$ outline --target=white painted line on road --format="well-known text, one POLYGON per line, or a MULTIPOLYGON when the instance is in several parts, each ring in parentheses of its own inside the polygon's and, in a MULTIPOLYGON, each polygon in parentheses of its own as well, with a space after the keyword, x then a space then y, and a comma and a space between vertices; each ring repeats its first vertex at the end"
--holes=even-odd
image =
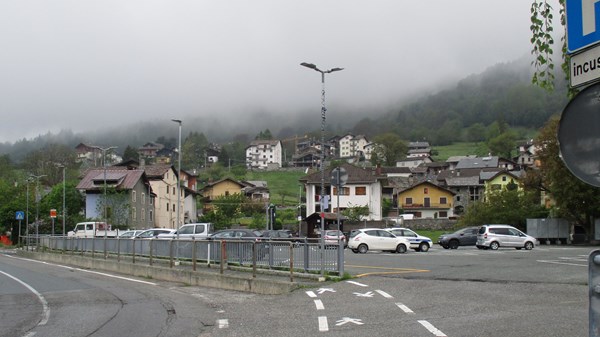
POLYGON ((319 331, 321 332, 325 332, 329 330, 328 325, 327 317, 325 316, 320 316, 318 317, 319 331))
POLYGON ((355 281, 345 281, 348 283, 356 285, 362 287, 367 287, 369 286, 355 281))
POLYGON ((381 295, 386 298, 392 298, 394 297, 389 294, 381 290, 374 290, 381 295))
POLYGON ((432 324, 425 320, 418 320, 418 322, 422 325, 429 331, 434 335, 437 337, 446 337, 448 336, 441 331, 433 326, 432 324))
POLYGON ((325 309, 324 306, 323 302, 320 300, 314 300, 316 307, 317 310, 323 310, 325 309))
POLYGON ((314 298, 318 297, 317 296, 313 291, 306 291, 306 293, 309 297, 314 298))
POLYGON ((48 322, 50 314, 50 309, 48 305, 48 303, 42 294, 41 294, 35 289, 28 284, 21 280, 5 272, 1 271, 0 272, 0 273, 16 281, 22 285, 30 291, 36 295, 42 304, 43 309, 42 312, 42 318, 38 324, 37 323, 38 326, 43 325, 44 325, 48 322))
POLYGON ((559 259, 563 260, 567 260, 579 262, 587 262, 588 260, 587 258, 573 257, 559 257, 559 259))
POLYGON ((82 269, 69 266, 50 263, 44 261, 40 261, 31 259, 22 258, 11 256, 5 255, 8 257, 32 262, 36 262, 42 264, 60 267, 66 269, 79 271, 93 274, 105 276, 129 281, 139 283, 156 286, 158 284, 152 282, 144 281, 126 277, 119 276, 111 274, 82 269))
POLYGON ((537 262, 544 263, 555 264, 566 265, 577 266, 588 267, 588 265, 587 264, 583 264, 569 263, 559 261, 543 260, 537 260, 537 262))
POLYGON ((228 319, 219 319, 218 321, 217 319, 218 327, 219 329, 228 328, 229 326, 228 319))
POLYGON ((409 308, 405 305, 401 303, 396 303, 397 306, 406 313, 409 314, 414 314, 414 312, 409 308))

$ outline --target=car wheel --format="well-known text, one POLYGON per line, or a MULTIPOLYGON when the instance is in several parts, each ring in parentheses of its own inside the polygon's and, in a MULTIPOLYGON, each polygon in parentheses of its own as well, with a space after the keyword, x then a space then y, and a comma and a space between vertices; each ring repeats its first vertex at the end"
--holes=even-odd
POLYGON ((355 253, 359 253, 359 250, 357 249, 352 249, 352 252, 355 253))
POLYGON ((407 249, 406 245, 403 244, 399 244, 396 248, 396 252, 402 254, 406 253, 407 249))
POLYGON ((419 251, 423 252, 427 252, 429 249, 429 245, 426 243, 421 243, 419 246, 419 251))
POLYGON ((459 247, 459 243, 458 240, 451 240, 449 243, 450 250, 451 249, 457 249, 459 247))
POLYGON ((450 246, 446 245, 441 246, 445 249, 449 249, 449 247, 450 246))
POLYGON ((363 254, 367 253, 368 249, 368 246, 366 244, 362 244, 360 245, 359 245, 358 249, 359 253, 363 254))
POLYGON ((490 245, 489 249, 490 248, 492 250, 497 250, 499 247, 499 243, 494 241, 495 242, 491 242, 490 245))
POLYGON ((534 248, 534 244, 533 243, 528 241, 527 243, 526 241, 524 248, 527 250, 532 250, 534 248))

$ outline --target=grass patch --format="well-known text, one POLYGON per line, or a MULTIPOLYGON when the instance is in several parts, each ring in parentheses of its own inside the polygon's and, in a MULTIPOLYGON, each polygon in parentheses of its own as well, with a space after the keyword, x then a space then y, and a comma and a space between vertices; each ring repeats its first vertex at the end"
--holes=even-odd
POLYGON ((246 180, 259 180, 266 181, 270 192, 272 202, 278 205, 291 206, 298 205, 299 201, 300 188, 299 179, 305 176, 304 171, 249 171, 246 175, 246 180))
POLYGON ((486 145, 482 143, 458 142, 451 145, 443 146, 434 146, 432 149, 438 153, 434 156, 436 161, 446 161, 449 157, 453 156, 457 156, 474 155, 483 156, 487 155, 488 150, 486 145))

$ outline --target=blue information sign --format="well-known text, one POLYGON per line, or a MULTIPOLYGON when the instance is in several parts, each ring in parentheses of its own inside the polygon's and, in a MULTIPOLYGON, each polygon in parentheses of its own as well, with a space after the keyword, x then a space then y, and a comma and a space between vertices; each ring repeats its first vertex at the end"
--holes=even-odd
POLYGON ((600 42, 600 0, 566 0, 566 19, 567 41, 567 52, 570 54, 600 42))
POLYGON ((17 220, 24 220, 24 212, 22 211, 17 211, 15 214, 16 221, 17 220))

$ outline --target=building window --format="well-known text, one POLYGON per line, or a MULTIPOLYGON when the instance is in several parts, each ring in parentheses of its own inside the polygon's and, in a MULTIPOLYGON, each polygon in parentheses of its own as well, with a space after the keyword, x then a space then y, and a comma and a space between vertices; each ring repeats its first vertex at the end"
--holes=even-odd
POLYGON ((445 197, 440 197, 440 204, 444 205, 447 204, 447 198, 445 197))
POLYGON ((413 201, 412 197, 408 197, 406 198, 405 199, 405 204, 411 205, 413 202, 413 201))
MULTIPOLYGON (((346 187, 342 187, 342 188, 339 195, 350 195, 350 188, 346 187)), ((333 190, 333 195, 338 195, 337 188, 338 187, 334 187, 333 190)))
POLYGON ((151 209, 149 212, 149 221, 152 222, 153 220, 153 212, 151 209))
POLYGON ((143 191, 141 197, 141 204, 144 205, 145 203, 146 195, 143 191))
POLYGON ((442 218, 447 218, 448 216, 448 212, 446 211, 440 211, 439 213, 439 217, 442 218))
POLYGON ((136 200, 136 191, 132 191, 132 202, 134 202, 135 204, 136 200))
POLYGON ((141 220, 144 221, 145 221, 145 210, 146 209, 142 208, 141 213, 141 220))
POLYGON ((169 205, 170 204, 166 203, 166 210, 168 213, 169 209, 169 205))
POLYGON ((172 207, 172 212, 176 211, 175 210, 175 204, 173 204, 172 207))
POLYGON ((137 219, 137 215, 136 208, 134 207, 132 207, 132 220, 136 221, 135 220, 137 219))
POLYGON ((169 194, 169 186, 166 186, 166 194, 169 194))
POLYGON ((355 194, 358 195, 364 195, 368 194, 366 192, 366 187, 362 186, 364 187, 356 187, 355 190, 355 194))
POLYGON ((502 179, 503 182, 506 182, 507 181, 507 177, 505 176, 503 176, 502 179))
POLYGON ((424 188, 423 192, 425 193, 423 194, 428 194, 428 188, 424 188))

